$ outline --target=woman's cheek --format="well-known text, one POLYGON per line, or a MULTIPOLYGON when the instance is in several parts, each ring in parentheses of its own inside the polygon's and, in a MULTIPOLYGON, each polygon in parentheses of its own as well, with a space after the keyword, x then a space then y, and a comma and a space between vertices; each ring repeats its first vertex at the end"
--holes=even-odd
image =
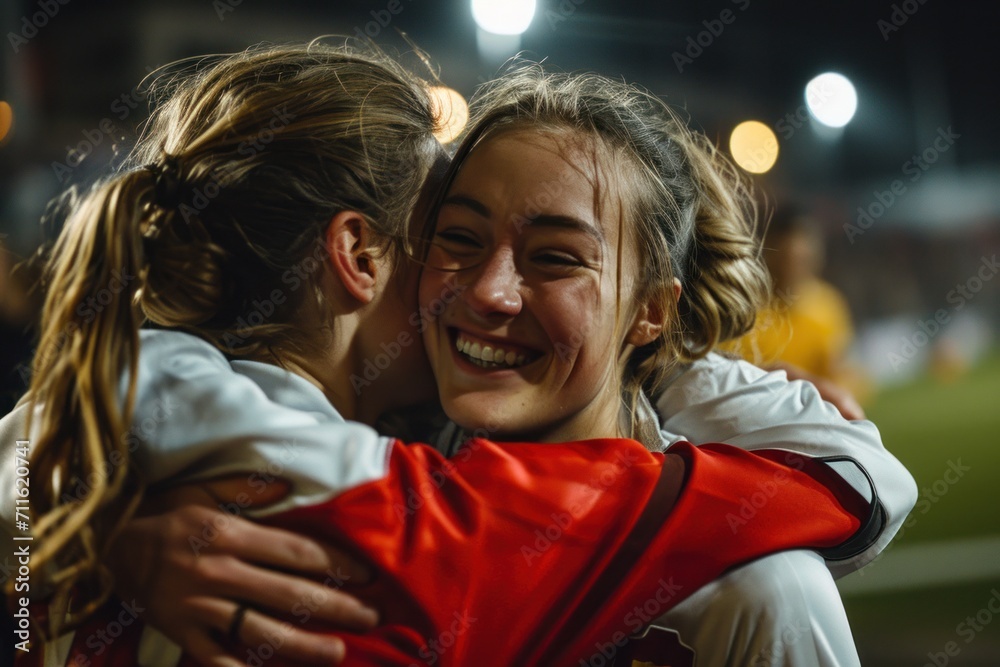
POLYGON ((591 341, 599 339, 603 332, 603 327, 609 326, 601 320, 599 309, 594 306, 598 300, 592 290, 587 289, 567 290, 565 294, 556 295, 541 309, 544 317, 543 324, 549 323, 553 332, 551 339, 554 345, 556 358, 559 362, 567 363, 579 356, 581 349, 591 341))

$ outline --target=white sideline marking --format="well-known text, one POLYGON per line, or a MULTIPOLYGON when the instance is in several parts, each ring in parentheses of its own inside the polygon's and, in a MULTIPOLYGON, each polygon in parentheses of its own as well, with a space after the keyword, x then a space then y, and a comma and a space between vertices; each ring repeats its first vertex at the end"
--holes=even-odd
POLYGON ((914 544, 910 546, 890 546, 877 560, 859 572, 854 573, 837 582, 842 595, 858 595, 896 591, 986 580, 1000 580, 1000 536, 988 537, 914 544))

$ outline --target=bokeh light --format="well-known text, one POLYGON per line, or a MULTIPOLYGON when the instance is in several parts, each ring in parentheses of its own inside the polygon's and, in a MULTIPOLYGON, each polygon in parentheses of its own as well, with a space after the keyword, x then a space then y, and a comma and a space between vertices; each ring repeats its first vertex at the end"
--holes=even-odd
POLYGON ((770 127, 761 122, 752 120, 740 123, 733 131, 730 138, 730 151, 735 162, 742 168, 750 173, 761 174, 770 170, 776 162, 779 151, 777 137, 770 127))
POLYGON ((491 33, 505 35, 519 35, 526 31, 533 20, 536 8, 536 0, 472 0, 472 12, 477 25, 483 30, 491 33))
POLYGON ((13 111, 11 105, 5 101, 0 100, 0 144, 6 139, 12 128, 13 124, 13 111))
POLYGON ((838 73, 829 72, 818 75, 805 86, 805 97, 807 106, 811 114, 821 123, 830 127, 838 128, 846 125, 853 117, 857 108, 858 100, 855 88, 848 78, 838 73))
POLYGON ((468 105, 465 99, 457 90, 444 86, 430 87, 431 104, 435 119, 436 128, 434 135, 441 143, 447 144, 459 137, 467 124, 469 117, 468 105))

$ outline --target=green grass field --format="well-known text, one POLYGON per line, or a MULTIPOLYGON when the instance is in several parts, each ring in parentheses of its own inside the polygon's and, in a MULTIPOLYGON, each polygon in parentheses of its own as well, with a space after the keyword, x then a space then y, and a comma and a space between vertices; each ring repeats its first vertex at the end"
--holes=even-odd
MULTIPOLYGON (((1000 410, 1000 353, 996 353, 961 377, 946 383, 927 377, 909 385, 884 391, 868 408, 869 416, 880 428, 885 445, 912 471, 920 491, 920 500, 906 527, 887 552, 936 542, 983 537, 1000 537, 1000 410), (960 465, 966 468, 959 479, 953 471, 960 465)), ((1000 588, 1000 575, 976 577, 957 585, 929 584, 898 592, 846 594, 845 601, 865 667, 888 665, 967 665, 1000 666, 1000 613, 991 612, 986 605, 1000 588), (978 616, 971 626, 965 618, 978 616)), ((977 565, 960 552, 946 564, 928 562, 928 567, 950 569, 960 573, 977 565)), ((878 577, 880 568, 892 568, 888 554, 885 560, 875 562, 863 577, 878 577)), ((1000 563, 1000 553, 990 555, 994 564, 1000 563)), ((991 604, 1000 611, 1000 599, 991 604)))

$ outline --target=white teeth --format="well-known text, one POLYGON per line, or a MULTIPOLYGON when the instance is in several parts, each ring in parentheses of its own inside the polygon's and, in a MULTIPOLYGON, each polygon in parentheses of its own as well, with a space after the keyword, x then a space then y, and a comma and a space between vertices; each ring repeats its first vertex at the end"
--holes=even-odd
POLYGON ((503 366, 514 367, 524 365, 527 355, 486 344, 469 341, 460 334, 456 339, 456 350, 469 357, 472 362, 481 367, 490 368, 495 368, 503 366))

